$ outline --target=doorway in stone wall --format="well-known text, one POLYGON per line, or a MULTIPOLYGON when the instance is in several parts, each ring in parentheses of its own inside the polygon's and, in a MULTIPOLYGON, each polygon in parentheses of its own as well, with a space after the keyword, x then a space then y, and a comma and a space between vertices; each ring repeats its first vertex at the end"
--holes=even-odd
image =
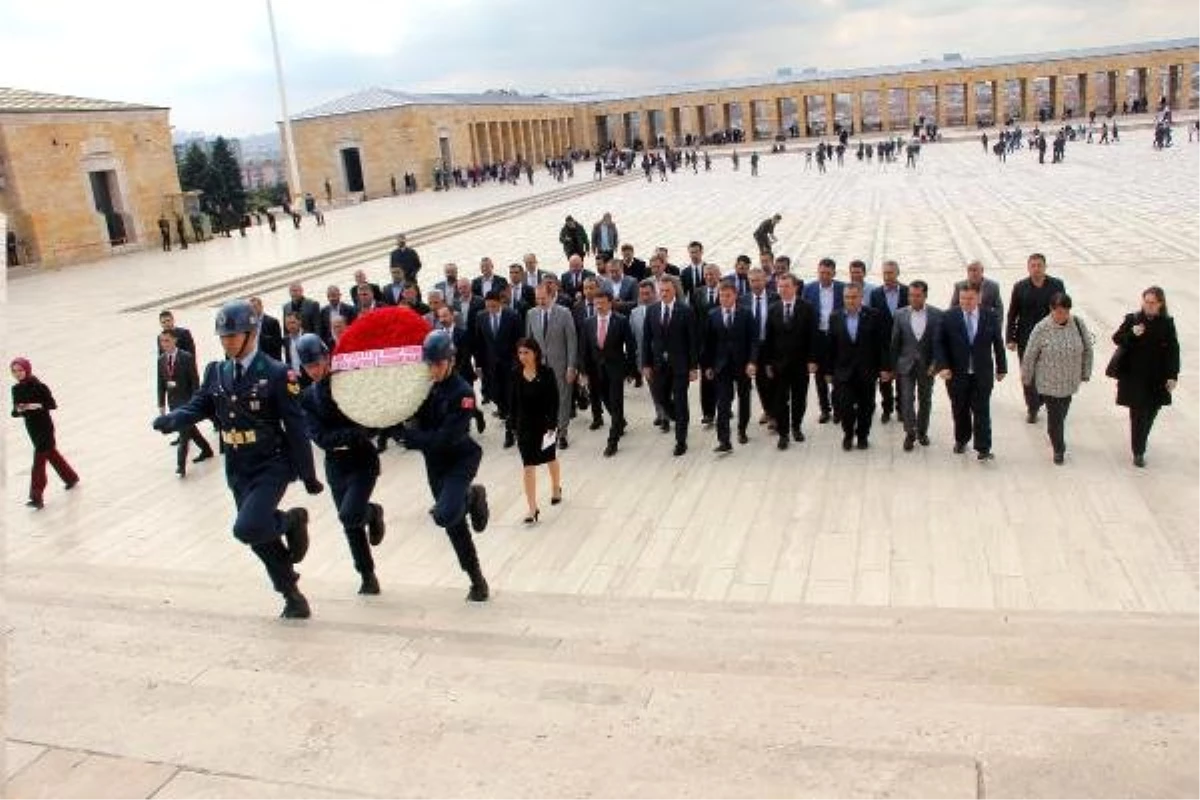
POLYGON ((448 170, 453 168, 451 157, 450 141, 448 137, 444 136, 439 136, 439 152, 443 164, 448 170))
POLYGON ((364 191, 364 185, 360 150, 356 147, 348 147, 341 150, 342 165, 346 184, 346 192, 351 193, 360 193, 364 191))
POLYGON ((127 230, 122 216, 118 209, 120 197, 115 171, 111 170, 98 170, 88 172, 95 210, 104 216, 108 239, 111 246, 123 245, 129 241, 127 230))

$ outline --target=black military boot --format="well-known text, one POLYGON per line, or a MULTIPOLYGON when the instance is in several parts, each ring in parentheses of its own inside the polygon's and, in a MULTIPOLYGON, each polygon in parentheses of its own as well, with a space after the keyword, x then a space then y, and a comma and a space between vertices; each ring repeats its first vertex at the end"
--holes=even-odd
POLYGON ((480 569, 477 567, 468 573, 472 581, 471 586, 466 599, 473 602, 486 602, 490 597, 489 587, 480 569))
POLYGON ((381 590, 377 578, 373 572, 369 572, 362 575, 361 584, 357 594, 364 595, 379 595, 381 590))
POLYGON ((306 508, 298 507, 289 509, 285 514, 287 522, 287 528, 284 535, 287 543, 292 563, 297 564, 303 561, 309 547, 309 539, 307 527, 308 521, 308 514, 306 508))
POLYGON ((307 619, 311 617, 311 610, 308 602, 304 595, 296 588, 284 593, 285 605, 280 617, 287 619, 307 619))
POLYGON ((384 518, 384 511, 381 505, 374 503, 369 503, 369 509, 367 526, 368 530, 368 540, 371 546, 378 546, 384 538, 386 531, 386 526, 384 518))
POLYGON ((472 484, 469 489, 468 496, 468 512, 472 529, 478 533, 486 530, 490 516, 490 511, 485 487, 479 484, 472 484))

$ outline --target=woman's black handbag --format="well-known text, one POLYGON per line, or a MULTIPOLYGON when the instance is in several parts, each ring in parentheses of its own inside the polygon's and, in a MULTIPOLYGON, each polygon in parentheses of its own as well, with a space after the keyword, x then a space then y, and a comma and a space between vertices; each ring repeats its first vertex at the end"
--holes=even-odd
POLYGON ((1124 345, 1118 345, 1107 365, 1105 370, 1105 374, 1108 378, 1115 379, 1119 379, 1125 370, 1126 353, 1126 349, 1124 345))

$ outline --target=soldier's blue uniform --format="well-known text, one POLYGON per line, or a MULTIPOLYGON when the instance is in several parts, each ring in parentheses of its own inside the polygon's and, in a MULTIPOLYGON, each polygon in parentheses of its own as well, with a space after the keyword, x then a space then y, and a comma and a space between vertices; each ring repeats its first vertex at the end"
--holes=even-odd
MULTIPOLYGON (((307 510, 293 507, 286 514, 277 509, 290 483, 300 477, 310 493, 318 493, 322 487, 315 474, 311 448, 305 434, 305 419, 297 399, 300 391, 295 375, 286 366, 255 349, 237 359, 208 363, 201 387, 188 403, 156 419, 153 426, 164 433, 181 430, 206 418, 213 420, 223 441, 227 482, 233 494, 237 513, 233 526, 234 537, 250 546, 264 564, 275 588, 287 601, 283 616, 308 617, 308 605, 297 589, 298 576, 292 565, 302 560, 307 548, 307 510)), ((218 333, 230 333, 220 328, 224 317, 218 315, 218 333)))
MULTIPOLYGON (((385 532, 382 507, 370 501, 380 470, 380 461, 372 440, 373 432, 345 416, 333 398, 330 379, 325 377, 314 382, 304 390, 301 399, 309 438, 325 452, 325 474, 351 553, 355 568, 361 576, 360 594, 378 594, 380 590, 375 574, 371 546, 380 544, 385 532)), ((303 366, 317 363, 327 356, 327 350, 316 334, 305 334, 296 345, 303 366)))
MULTIPOLYGON (((477 553, 471 535, 471 527, 480 532, 487 524, 486 494, 481 486, 472 483, 482 459, 482 449, 470 436, 469 431, 476 408, 475 392, 462 377, 451 369, 443 380, 433 383, 428 395, 413 417, 402 427, 402 440, 406 448, 421 451, 425 460, 428 482, 436 504, 431 511, 435 524, 445 529, 453 546, 461 568, 472 578, 472 590, 467 598, 478 601, 488 599, 488 587, 482 575, 477 553), (472 518, 468 527, 468 513, 472 518)), ((447 360, 453 357, 453 346, 447 331, 434 331, 426 338, 426 362, 447 360)))

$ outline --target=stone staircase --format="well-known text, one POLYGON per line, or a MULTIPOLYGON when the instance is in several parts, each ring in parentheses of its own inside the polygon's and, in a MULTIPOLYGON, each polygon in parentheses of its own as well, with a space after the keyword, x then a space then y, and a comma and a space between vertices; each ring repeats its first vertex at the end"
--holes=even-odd
MULTIPOLYGON (((335 272, 341 272, 366 264, 377 264, 388 255, 395 245, 395 235, 389 234, 250 274, 138 303, 122 309, 123 313, 141 312, 158 308, 217 303, 232 297, 268 292, 283 288, 294 281, 302 281, 335 272)), ((630 173, 622 177, 608 176, 602 181, 589 181, 570 185, 560 189, 491 206, 424 226, 406 230, 409 246, 417 247, 519 217, 531 211, 603 190, 640 178, 642 173, 630 173)))
POLYGON ((195 572, 19 563, 8 570, 10 761, 10 794, 22 796, 681 796, 1195 796, 1200 789, 1197 765, 1197 618, 1193 615, 1012 612, 715 603, 510 593, 497 585, 493 601, 480 607, 462 602, 463 591, 385 584, 385 595, 368 599, 348 595, 344 581, 303 580, 316 617, 305 623, 283 623, 266 585, 195 572))

